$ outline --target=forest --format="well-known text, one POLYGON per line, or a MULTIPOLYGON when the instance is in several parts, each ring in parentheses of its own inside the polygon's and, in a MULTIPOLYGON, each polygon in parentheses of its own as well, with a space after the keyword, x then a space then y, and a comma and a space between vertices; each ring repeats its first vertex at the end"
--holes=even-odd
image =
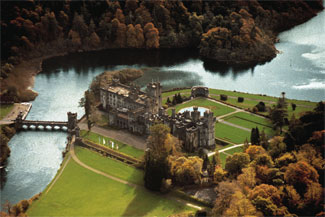
POLYGON ((111 48, 144 48, 148 49, 189 47, 196 48, 202 57, 207 59, 225 62, 231 64, 255 62, 253 63, 264 62, 273 58, 277 54, 274 45, 277 33, 292 27, 305 21, 314 16, 323 8, 321 0, 313 1, 259 1, 255 0, 249 1, 145 1, 131 0, 117 1, 1 1, 2 14, 1 23, 1 36, 3 40, 1 48, 3 66, 1 75, 4 79, 15 65, 24 60, 52 53, 84 51, 111 48))

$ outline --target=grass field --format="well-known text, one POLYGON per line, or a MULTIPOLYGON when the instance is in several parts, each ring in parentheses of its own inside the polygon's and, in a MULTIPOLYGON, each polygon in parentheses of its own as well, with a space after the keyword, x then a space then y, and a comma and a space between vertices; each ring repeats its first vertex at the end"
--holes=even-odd
POLYGON ((247 137, 248 141, 250 138, 250 132, 239 129, 222 123, 216 123, 215 126, 215 136, 224 140, 232 142, 236 144, 240 144, 244 142, 247 137))
POLYGON ((13 109, 14 105, 12 104, 8 105, 0 105, 0 120, 4 118, 8 113, 11 113, 9 112, 13 109))
POLYGON ((81 136, 93 142, 103 144, 103 139, 105 140, 105 144, 103 145, 110 147, 108 144, 108 141, 112 141, 116 144, 118 144, 119 149, 117 150, 115 148, 115 150, 123 153, 139 159, 144 155, 144 151, 133 147, 129 145, 125 144, 113 139, 106 137, 100 135, 95 133, 82 130, 81 132, 81 136))
MULTIPOLYGON (((274 97, 256 94, 252 94, 239 92, 222 90, 214 89, 209 89, 210 96, 213 98, 220 100, 220 94, 223 94, 229 96, 235 97, 237 98, 232 98, 228 97, 228 99, 226 102, 244 109, 248 109, 247 108, 251 109, 256 105, 257 105, 259 101, 263 101, 264 102, 266 106, 271 106, 276 104, 279 98, 275 97, 274 97), (240 103, 238 103, 237 99, 239 96, 244 98, 244 102, 240 103)), ((296 117, 299 117, 302 112, 310 111, 314 109, 317 103, 318 102, 312 102, 308 101, 291 99, 287 99, 288 107, 288 114, 290 118, 294 113, 296 117), (291 103, 293 103, 297 105, 296 110, 294 111, 292 110, 291 103)), ((261 114, 267 114, 267 112, 261 112, 261 114)), ((279 96, 280 98, 280 93, 279 96)))
POLYGON ((111 175, 127 181, 131 182, 135 184, 143 185, 143 171, 135 168, 119 161, 106 157, 102 156, 95 152, 93 152, 81 147, 75 146, 75 152, 78 158, 87 165, 88 165, 96 169, 111 175))
POLYGON ((275 133, 273 129, 272 130, 272 125, 270 121, 270 120, 259 117, 255 115, 243 112, 240 112, 226 117, 224 119, 228 122, 244 127, 249 129, 253 128, 258 127, 260 132, 261 130, 262 132, 263 128, 266 134, 271 136, 275 133))
MULTIPOLYGON (((204 98, 199 98, 192 100, 183 104, 177 105, 176 106, 176 112, 177 112, 182 109, 187 107, 198 106, 207 108, 211 110, 214 114, 214 116, 219 116, 235 111, 235 110, 231 108, 220 104, 204 98)), ((168 114, 171 115, 171 109, 168 109, 168 114)))
MULTIPOLYGON (((92 172, 78 165, 71 159, 62 174, 53 187, 47 194, 43 194, 40 199, 34 202, 27 212, 27 216, 168 216, 172 214, 192 210, 184 205, 168 199, 163 195, 150 192, 143 188, 133 188, 127 185, 122 184, 92 172)), ((94 157, 89 150, 81 151, 77 150, 78 154, 82 160, 87 159, 91 161, 94 157)), ((106 158, 101 162, 104 164, 110 164, 113 162, 106 158)))

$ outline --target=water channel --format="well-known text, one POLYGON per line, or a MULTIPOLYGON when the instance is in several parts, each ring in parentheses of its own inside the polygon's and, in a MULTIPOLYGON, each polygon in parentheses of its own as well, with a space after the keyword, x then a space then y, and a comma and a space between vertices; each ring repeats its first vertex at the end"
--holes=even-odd
MULTIPOLYGON (((141 68, 145 71, 145 75, 136 81, 139 85, 143 86, 152 80, 159 80, 166 89, 177 87, 189 87, 195 85, 202 85, 213 88, 265 94, 275 96, 279 96, 282 91, 286 92, 286 97, 315 101, 325 100, 325 40, 319 40, 325 37, 325 11, 303 24, 279 35, 280 41, 276 46, 280 53, 270 62, 250 68, 244 68, 222 67, 218 65, 206 65, 200 60, 196 51, 192 50, 163 50, 159 51, 113 50, 74 54, 63 57, 53 58, 43 62, 43 70, 35 79, 35 85, 33 89, 39 93, 27 118, 31 120, 66 120, 68 111, 77 112, 80 118, 83 114, 83 109, 77 106, 79 101, 95 76, 106 70, 111 70, 129 67, 141 68)), ((1 191, 1 206, 7 199, 11 204, 23 199, 27 199, 44 190, 56 174, 62 160, 61 152, 65 149, 66 134, 62 132, 29 132, 18 132, 9 143, 11 153, 6 170, 6 182, 1 191)))

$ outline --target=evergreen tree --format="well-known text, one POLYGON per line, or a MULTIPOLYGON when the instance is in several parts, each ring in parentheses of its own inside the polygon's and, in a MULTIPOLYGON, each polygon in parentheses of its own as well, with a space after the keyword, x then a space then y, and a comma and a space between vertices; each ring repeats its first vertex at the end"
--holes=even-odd
POLYGON ((169 96, 167 99, 167 104, 170 104, 171 102, 169 96))

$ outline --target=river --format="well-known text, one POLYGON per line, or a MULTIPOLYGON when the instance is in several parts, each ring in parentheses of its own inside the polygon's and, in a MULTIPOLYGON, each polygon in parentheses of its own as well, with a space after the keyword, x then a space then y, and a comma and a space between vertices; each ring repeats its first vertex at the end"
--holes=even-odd
MULTIPOLYGON (((104 71, 130 67, 140 68, 145 71, 145 75, 136 81, 139 85, 143 86, 152 80, 159 80, 166 89, 177 87, 187 87, 195 85, 202 85, 213 88, 265 94, 278 97, 283 90, 288 98, 316 101, 324 100, 325 80, 325 40, 325 12, 323 11, 309 21, 279 35, 280 42, 275 47, 281 52, 270 62, 250 68, 244 68, 222 67, 218 65, 207 65, 202 62, 194 50, 166 50, 154 51, 140 50, 112 50, 73 54, 63 57, 56 57, 43 62, 43 71, 35 77, 35 85, 33 89, 39 93, 27 118, 31 120, 67 120, 67 111, 78 112, 78 117, 82 116, 84 112, 82 108, 78 107, 78 103, 84 92, 89 86, 94 77, 104 71)), ((62 155, 66 142, 66 132, 52 132, 30 131, 17 133, 9 142, 11 153, 6 170, 6 182, 1 191, 1 205, 7 201, 11 203, 16 203, 20 200, 27 199, 40 192, 48 185, 55 175, 62 161, 62 155)))

